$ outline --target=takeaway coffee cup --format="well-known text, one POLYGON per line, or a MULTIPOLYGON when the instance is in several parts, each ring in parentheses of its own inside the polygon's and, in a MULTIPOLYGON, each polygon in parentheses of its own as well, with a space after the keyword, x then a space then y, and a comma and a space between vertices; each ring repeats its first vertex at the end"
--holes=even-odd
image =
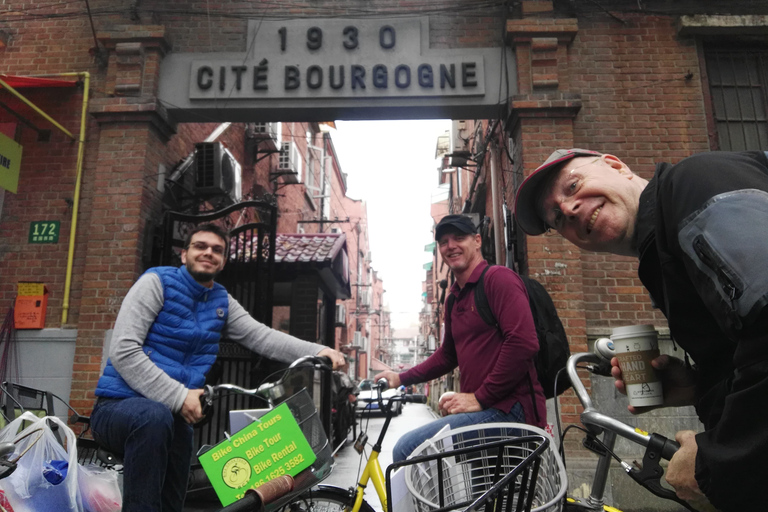
POLYGON ((656 371, 651 365, 651 361, 659 356, 658 341, 658 334, 653 325, 637 325, 614 328, 611 337, 618 360, 630 405, 637 407, 643 407, 659 405, 663 404, 663 397, 661 381, 656 371))

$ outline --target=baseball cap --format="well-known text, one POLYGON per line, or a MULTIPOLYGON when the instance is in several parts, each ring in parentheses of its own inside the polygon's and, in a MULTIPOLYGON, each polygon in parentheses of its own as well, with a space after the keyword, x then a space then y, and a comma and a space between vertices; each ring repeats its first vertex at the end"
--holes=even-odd
POLYGON ((442 235, 452 230, 458 231, 467 234, 471 233, 473 234, 477 232, 476 227, 469 216, 457 214, 450 215, 446 215, 440 220, 435 229, 435 240, 439 240, 442 235))
POLYGON ((522 229, 529 235, 540 235, 547 231, 547 225, 540 215, 537 203, 542 192, 541 187, 552 173, 559 170, 564 164, 574 158, 582 156, 601 156, 603 153, 583 149, 574 148, 570 149, 559 149, 553 152, 544 163, 532 172, 523 182, 518 190, 515 201, 515 214, 517 222, 522 229))

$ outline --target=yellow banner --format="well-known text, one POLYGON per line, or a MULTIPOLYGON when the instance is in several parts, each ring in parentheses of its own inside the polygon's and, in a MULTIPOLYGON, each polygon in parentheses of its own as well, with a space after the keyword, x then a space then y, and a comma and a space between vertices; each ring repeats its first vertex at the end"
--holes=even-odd
POLYGON ((18 144, 12 139, 1 133, 0 134, 0 186, 12 193, 17 193, 21 159, 22 155, 22 146, 18 144))

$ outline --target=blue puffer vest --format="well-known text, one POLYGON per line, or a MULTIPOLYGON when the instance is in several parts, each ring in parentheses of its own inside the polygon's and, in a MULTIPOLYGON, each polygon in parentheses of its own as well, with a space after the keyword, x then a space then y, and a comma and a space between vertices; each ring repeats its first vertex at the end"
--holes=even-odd
MULTIPOLYGON (((147 270, 160 276, 163 288, 164 305, 149 330, 142 349, 150 360, 171 377, 185 385, 189 390, 202 388, 207 373, 217 358, 219 338, 228 318, 228 293, 224 287, 216 283, 211 290, 196 282, 184 266, 180 267, 157 267, 147 270)), ((109 360, 97 385, 95 395, 112 398, 125 398, 141 396, 128 385, 109 360)))

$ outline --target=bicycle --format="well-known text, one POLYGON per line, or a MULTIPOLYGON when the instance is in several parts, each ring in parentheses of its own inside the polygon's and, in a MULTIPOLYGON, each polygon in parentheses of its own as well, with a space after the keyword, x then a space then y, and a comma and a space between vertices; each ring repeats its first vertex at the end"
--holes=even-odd
MULTIPOLYGON (((369 483, 372 483, 383 508, 387 510, 387 493, 385 477, 378 458, 382 448, 383 441, 395 412, 406 402, 415 403, 426 403, 426 395, 393 395, 385 401, 380 394, 389 387, 386 379, 382 379, 375 385, 379 410, 385 413, 385 421, 378 438, 372 447, 370 454, 357 484, 355 488, 345 489, 336 486, 320 485, 302 494, 296 496, 280 510, 294 512, 315 511, 313 512, 326 511, 373 512, 373 508, 364 500, 364 492, 369 483), (398 404, 399 408, 393 405, 398 404)), ((367 434, 361 424, 361 431, 354 445, 356 451, 363 457, 368 440, 367 434)))

